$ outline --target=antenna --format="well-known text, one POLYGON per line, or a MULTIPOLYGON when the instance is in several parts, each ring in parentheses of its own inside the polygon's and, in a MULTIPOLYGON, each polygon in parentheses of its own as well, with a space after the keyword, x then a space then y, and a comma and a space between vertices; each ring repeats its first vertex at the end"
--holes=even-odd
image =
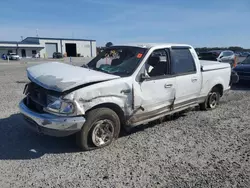
POLYGON ((38 37, 38 29, 36 29, 36 37, 38 37))
POLYGON ((23 36, 21 36, 21 41, 23 41, 23 36))

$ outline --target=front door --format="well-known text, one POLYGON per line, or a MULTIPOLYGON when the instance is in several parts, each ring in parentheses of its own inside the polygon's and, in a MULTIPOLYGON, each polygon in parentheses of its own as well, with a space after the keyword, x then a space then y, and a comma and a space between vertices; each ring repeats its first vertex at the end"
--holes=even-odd
POLYGON ((145 73, 144 79, 139 81, 134 84, 134 108, 135 112, 133 115, 133 119, 131 120, 131 124, 135 124, 144 120, 147 120, 161 115, 170 110, 170 107, 173 102, 175 93, 175 77, 172 77, 169 73, 169 54, 167 49, 160 49, 154 51, 150 56, 146 62, 141 72, 145 73))
POLYGON ((196 63, 194 57, 193 57, 189 48, 178 48, 174 49, 175 48, 171 49, 171 55, 172 59, 171 63, 172 71, 172 75, 176 77, 176 91, 175 102, 175 106, 184 106, 189 104, 196 103, 201 89, 201 81, 202 83, 201 76, 200 67, 198 63, 196 63))

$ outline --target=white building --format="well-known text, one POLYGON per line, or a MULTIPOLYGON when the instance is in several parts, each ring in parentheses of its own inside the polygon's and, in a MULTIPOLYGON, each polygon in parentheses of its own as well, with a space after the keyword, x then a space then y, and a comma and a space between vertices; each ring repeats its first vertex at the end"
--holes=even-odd
POLYGON ((39 53, 41 58, 52 58, 54 52, 59 52, 70 57, 84 56, 85 57, 95 57, 96 55, 96 40, 78 39, 56 38, 26 37, 28 38, 26 38, 20 42, 12 41, 0 41, 0 55, 5 54, 11 53, 16 53, 21 57, 30 57, 34 56, 38 53, 39 53))

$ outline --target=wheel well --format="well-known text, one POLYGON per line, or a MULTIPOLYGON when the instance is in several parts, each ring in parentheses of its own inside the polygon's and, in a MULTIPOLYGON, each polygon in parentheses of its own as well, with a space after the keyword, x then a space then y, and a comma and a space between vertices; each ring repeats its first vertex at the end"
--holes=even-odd
POLYGON ((124 113, 120 106, 116 105, 118 104, 110 103, 103 103, 98 105, 97 105, 90 109, 86 111, 86 113, 94 109, 101 108, 108 108, 114 111, 118 116, 120 120, 120 122, 122 126, 125 125, 125 121, 126 122, 124 113))
POLYGON ((219 89, 218 90, 220 94, 221 97, 223 94, 223 85, 222 84, 218 84, 214 86, 211 91, 215 89, 219 89))

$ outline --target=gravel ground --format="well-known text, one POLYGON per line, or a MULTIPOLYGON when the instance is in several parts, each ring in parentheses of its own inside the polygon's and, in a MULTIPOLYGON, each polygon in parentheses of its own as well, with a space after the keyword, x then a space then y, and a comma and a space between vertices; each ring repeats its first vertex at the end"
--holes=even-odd
POLYGON ((102 149, 89 152, 80 152, 75 145, 73 137, 63 138, 56 138, 38 135, 27 129, 18 111, 17 104, 21 100, 23 88, 26 81, 25 70, 26 65, 0 65, 0 94, 1 100, 0 113, 0 187, 102 187, 221 187, 250 187, 250 118, 249 114, 250 92, 246 87, 242 88, 238 86, 232 89, 222 100, 220 107, 213 111, 206 112, 192 111, 174 119, 160 124, 151 125, 138 128, 132 134, 123 136, 110 146, 102 149))

